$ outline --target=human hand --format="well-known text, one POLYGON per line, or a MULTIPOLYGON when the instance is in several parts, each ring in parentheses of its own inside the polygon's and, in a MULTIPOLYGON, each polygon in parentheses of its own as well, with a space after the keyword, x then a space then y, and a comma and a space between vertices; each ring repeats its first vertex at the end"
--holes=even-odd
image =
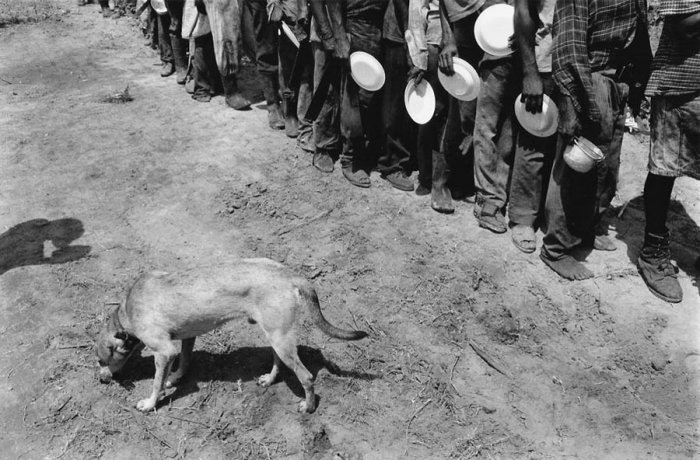
POLYGON ((543 93, 544 91, 542 81, 538 73, 532 73, 530 74, 525 74, 523 78, 521 100, 525 107, 526 111, 534 114, 542 112, 543 93))
POLYGON ((333 51, 333 56, 339 59, 344 60, 348 60, 350 53, 350 43, 346 34, 343 33, 336 39, 335 48, 333 51))
POLYGON ((453 59, 458 54, 458 50, 455 42, 453 38, 443 44, 444 45, 440 53, 438 59, 438 66, 440 70, 444 73, 449 76, 454 74, 453 59))
POLYGON ((419 68, 415 66, 413 66, 409 71, 407 77, 409 81, 414 80, 415 85, 416 85, 420 84, 422 80, 423 82, 425 72, 424 70, 419 68))
POLYGON ((205 15, 207 14, 205 5, 204 0, 194 0, 194 3, 196 7, 198 12, 203 15, 205 15))

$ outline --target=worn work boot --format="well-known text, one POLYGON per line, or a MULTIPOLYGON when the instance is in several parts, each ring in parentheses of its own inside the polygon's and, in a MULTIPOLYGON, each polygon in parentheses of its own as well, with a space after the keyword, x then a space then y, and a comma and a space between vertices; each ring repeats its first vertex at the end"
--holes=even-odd
POLYGON ((432 176, 431 201, 431 206, 435 211, 443 213, 454 213, 454 208, 451 193, 447 185, 449 174, 449 170, 445 156, 442 152, 433 151, 432 158, 433 167, 432 176))
POLYGON ((175 73, 175 67, 173 62, 163 62, 162 64, 161 71, 160 73, 161 77, 167 77, 175 73))
POLYGON ((480 227, 485 228, 495 233, 500 234, 507 232, 507 226, 504 216, 497 206, 490 203, 486 203, 478 199, 474 207, 474 214, 480 227))
POLYGON ((176 80, 177 84, 182 85, 186 84, 187 76, 188 63, 187 61, 186 50, 187 42, 174 34, 170 34, 173 53, 174 64, 176 75, 176 80))
POLYGON ((221 77, 226 103, 230 107, 236 110, 250 110, 251 102, 244 97, 238 86, 236 73, 221 77))
POLYGON ((670 247, 669 234, 667 231, 664 235, 658 235, 647 233, 645 236, 644 246, 638 259, 638 267, 641 276, 652 293, 663 300, 672 303, 677 303, 681 302, 683 297, 682 290, 677 278, 677 268, 670 261, 670 247))
POLYGON ((398 170, 382 176, 385 179, 395 188, 402 191, 414 191, 414 186, 413 182, 408 174, 403 170, 398 170))

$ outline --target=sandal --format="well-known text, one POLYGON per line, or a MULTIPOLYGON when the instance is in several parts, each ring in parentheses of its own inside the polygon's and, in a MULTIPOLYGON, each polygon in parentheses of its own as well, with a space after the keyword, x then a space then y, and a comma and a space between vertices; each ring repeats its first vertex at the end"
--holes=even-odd
POLYGON ((525 225, 516 225, 511 228, 511 239, 515 246, 521 251, 527 254, 533 253, 536 248, 536 239, 534 230, 532 227, 525 225))
POLYGON ((361 169, 355 170, 351 167, 343 167, 342 170, 344 177, 352 184, 358 187, 365 188, 369 188, 371 184, 370 177, 365 171, 361 169))

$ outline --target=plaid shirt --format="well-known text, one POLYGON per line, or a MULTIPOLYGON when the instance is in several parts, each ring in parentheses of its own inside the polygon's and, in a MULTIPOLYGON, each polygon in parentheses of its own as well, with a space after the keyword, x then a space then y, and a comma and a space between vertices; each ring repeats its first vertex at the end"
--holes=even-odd
MULTIPOLYGON (((666 21, 662 33, 657 51, 652 66, 652 73, 646 91, 647 96, 662 95, 678 95, 690 93, 700 90, 700 46, 685 43, 674 33, 672 24, 666 21)), ((681 14, 691 14, 700 11, 700 0, 661 0, 659 12, 664 18, 681 14)))
POLYGON ((601 113, 596 103, 590 73, 607 69, 618 69, 628 64, 631 58, 630 53, 624 53, 634 39, 639 18, 646 24, 646 0, 558 0, 554 14, 553 29, 553 61, 552 66, 553 78, 563 94, 569 96, 576 111, 592 121, 600 121, 601 113), (645 15, 641 18, 637 17, 640 10, 645 15))

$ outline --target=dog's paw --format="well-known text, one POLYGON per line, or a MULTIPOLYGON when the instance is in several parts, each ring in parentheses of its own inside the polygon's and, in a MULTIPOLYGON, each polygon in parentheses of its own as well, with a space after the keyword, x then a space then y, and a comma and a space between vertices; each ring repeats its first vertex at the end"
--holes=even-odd
POLYGON ((277 376, 275 376, 271 374, 265 374, 260 376, 257 380, 257 384, 263 387, 268 387, 273 384, 276 377, 277 376))
POLYGON ((310 414, 314 412, 316 408, 315 405, 313 406, 308 405, 306 401, 303 401, 299 403, 298 410, 300 413, 305 413, 310 414))
POLYGON ((155 407, 155 403, 150 400, 151 399, 145 399, 139 401, 136 406, 137 409, 142 412, 147 412, 152 411, 155 407))

